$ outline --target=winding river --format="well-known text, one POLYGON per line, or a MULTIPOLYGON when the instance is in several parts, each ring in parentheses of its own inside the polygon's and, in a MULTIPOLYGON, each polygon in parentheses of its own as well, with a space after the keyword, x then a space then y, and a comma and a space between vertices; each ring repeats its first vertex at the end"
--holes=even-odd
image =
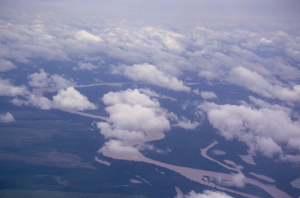
MULTIPOLYGON (((144 162, 157 165, 158 166, 163 167, 176 172, 191 180, 207 186, 213 187, 220 190, 241 195, 247 197, 253 198, 257 198, 257 196, 230 189, 213 183, 205 180, 204 177, 221 178, 231 181, 232 175, 230 174, 191 168, 173 165, 150 159, 146 157, 140 153, 136 155, 115 155, 112 153, 105 151, 102 155, 116 159, 122 160, 126 160, 144 162)), ((269 194, 275 198, 292 198, 288 194, 283 191, 279 189, 274 185, 268 185, 260 182, 254 179, 246 177, 244 183, 254 185, 264 190, 269 194)), ((231 171, 239 173, 242 171, 239 168, 231 167, 208 156, 207 151, 219 142, 215 141, 206 148, 201 149, 201 155, 209 160, 218 164, 231 171)), ((166 136, 162 132, 148 133, 142 141, 129 144, 130 145, 158 140, 162 139, 166 136)), ((106 121, 109 118, 96 115, 86 113, 74 110, 66 109, 59 109, 69 113, 77 114, 83 116, 104 120, 106 121)), ((31 92, 37 97, 42 97, 44 92, 54 92, 60 90, 57 88, 41 88, 39 89, 35 89, 31 92)), ((88 87, 106 85, 116 86, 120 86, 124 83, 97 83, 99 84, 85 85, 79 85, 74 87, 88 87)))

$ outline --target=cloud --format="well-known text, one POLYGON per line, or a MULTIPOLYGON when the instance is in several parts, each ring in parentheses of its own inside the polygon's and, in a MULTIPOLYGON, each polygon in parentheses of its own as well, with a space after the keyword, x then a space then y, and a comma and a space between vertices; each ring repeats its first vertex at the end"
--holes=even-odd
POLYGON ((223 179, 222 176, 218 177, 217 180, 218 184, 228 186, 235 186, 241 188, 243 188, 245 186, 245 182, 246 178, 243 173, 240 172, 236 174, 232 174, 232 175, 231 179, 227 180, 228 179, 223 179))
POLYGON ((135 147, 125 145, 122 141, 118 140, 109 140, 109 141, 105 143, 103 147, 98 151, 101 152, 108 152, 114 154, 116 156, 126 155, 139 156, 140 154, 140 153, 137 148, 133 148, 135 147))
MULTIPOLYGON (((140 131, 147 132, 161 131, 166 131, 170 130, 170 124, 166 116, 165 110, 161 109, 158 100, 151 100, 149 96, 142 94, 137 89, 133 90, 129 89, 125 91, 115 92, 109 92, 103 96, 103 101, 106 105, 110 105, 105 109, 110 115, 108 120, 113 130, 118 129, 129 135, 128 131, 133 131, 136 135, 140 136, 141 133, 137 133, 140 131)), ((108 125, 100 124, 102 129, 108 125)), ((107 134, 107 133, 103 131, 103 134, 107 134)))
POLYGON ((204 99, 210 99, 217 98, 217 95, 215 93, 206 91, 201 91, 201 97, 204 99))
POLYGON ((99 37, 89 33, 87 31, 83 30, 79 31, 75 33, 75 38, 82 41, 97 42, 104 42, 102 41, 104 40, 99 37))
POLYGON ((48 110, 54 107, 53 102, 48 99, 49 98, 41 97, 36 97, 35 95, 31 94, 28 97, 27 95, 27 100, 20 99, 16 98, 13 99, 12 102, 14 105, 20 106, 24 105, 29 106, 31 105, 32 106, 38 107, 44 110, 48 110))
POLYGON ((0 122, 4 123, 8 123, 16 121, 15 120, 11 113, 7 112, 6 114, 0 114, 0 122))
MULTIPOLYGON (((107 124, 106 122, 98 122, 96 126, 100 129, 100 133, 106 137, 104 138, 118 138, 120 142, 121 140, 124 147, 124 142, 137 142, 143 140, 148 133, 155 132, 162 132, 170 130, 170 124, 167 118, 167 114, 165 110, 161 108, 159 102, 155 99, 153 100, 148 96, 144 94, 140 93, 138 89, 133 90, 127 89, 128 90, 117 92, 110 92, 104 95, 102 99, 104 103, 109 106, 104 109, 110 114, 107 124)), ((127 146, 127 150, 138 150, 137 148, 131 149, 127 146)), ((116 153, 117 149, 112 152, 116 153)), ((106 145, 103 147, 107 147, 110 145, 106 145)), ((103 152, 103 149, 99 150, 103 152)), ((122 143, 117 143, 119 145, 122 143)))
POLYGON ((204 99, 210 99, 217 98, 217 95, 215 93, 207 91, 201 91, 201 94, 198 89, 196 89, 192 91, 197 95, 202 95, 200 96, 204 99))
POLYGON ((214 103, 204 103, 198 106, 198 108, 207 112, 209 121, 213 126, 215 128, 219 130, 220 134, 229 140, 236 139, 247 144, 249 148, 248 152, 254 155, 257 151, 268 157, 273 157, 277 155, 284 155, 288 150, 287 149, 296 149, 300 150, 300 136, 299 132, 300 128, 300 121, 293 121, 288 113, 282 110, 278 110, 263 108, 258 109, 249 107, 233 105, 218 105, 214 103), (282 151, 285 149, 285 152, 282 151))
POLYGON ((164 73, 159 70, 153 65, 147 64, 149 63, 146 63, 142 64, 136 64, 132 66, 122 65, 114 68, 112 72, 114 74, 124 75, 125 77, 129 78, 134 81, 138 81, 145 82, 162 87, 174 90, 175 91, 185 91, 189 92, 190 88, 184 85, 182 81, 178 80, 177 78, 164 73))
POLYGON ((7 79, 1 79, 0 77, 0 95, 3 96, 10 96, 14 97, 20 95, 25 95, 29 93, 28 89, 24 86, 17 86, 17 87, 12 85, 10 81, 7 79))
POLYGON ((88 98, 87 97, 83 95, 72 87, 70 87, 65 90, 62 89, 58 91, 57 95, 53 96, 53 99, 54 107, 58 108, 62 108, 73 109, 81 111, 88 109, 94 109, 98 108, 93 103, 89 102, 88 98))
POLYGON ((117 105, 110 106, 105 109, 110 115, 109 122, 113 123, 114 127, 123 129, 127 130, 138 131, 148 132, 161 131, 169 131, 170 127, 169 121, 166 119, 165 112, 160 109, 145 107, 139 104, 131 106, 127 104, 115 104, 117 105))
POLYGON ((139 104, 145 107, 159 107, 160 105, 158 101, 150 99, 150 97, 144 94, 140 93, 141 92, 137 89, 132 90, 130 89, 125 90, 127 91, 114 92, 110 92, 104 95, 103 97, 103 101, 106 105, 110 105, 122 104, 135 105, 139 104))
POLYGON ((144 138, 144 134, 142 132, 126 130, 122 129, 115 128, 111 128, 111 125, 108 123, 103 122, 99 122, 98 121, 97 126, 101 131, 101 134, 105 136, 106 138, 110 138, 114 137, 120 139, 120 140, 131 141, 140 140, 144 138))
POLYGON ((17 67, 10 61, 4 59, 0 59, 0 72, 4 72, 12 69, 16 69, 17 67))
POLYGON ((97 109, 96 105, 90 102, 87 97, 83 95, 72 87, 70 87, 65 90, 61 89, 58 91, 57 95, 53 96, 53 100, 52 101, 45 97, 36 97, 35 95, 31 94, 27 96, 27 100, 24 100, 16 98, 13 99, 12 102, 15 105, 30 105, 38 107, 45 110, 48 110, 52 108, 61 108, 72 109, 81 111, 89 109, 97 109))
POLYGON ((79 62, 77 67, 73 67, 72 71, 73 69, 74 71, 81 70, 93 70, 98 68, 98 66, 94 66, 93 64, 89 62, 90 63, 85 63, 79 62))
POLYGON ((269 82, 263 77, 257 73, 249 70, 243 67, 236 67, 231 70, 229 76, 227 77, 227 81, 234 84, 244 87, 252 91, 265 97, 272 98, 279 98, 279 99, 284 101, 299 102, 300 100, 300 85, 296 85, 292 87, 292 89, 287 88, 280 85, 272 84, 269 82))
POLYGON ((29 84, 30 86, 35 87, 48 87, 48 86, 51 81, 52 80, 48 78, 48 75, 50 74, 46 73, 43 69, 40 69, 40 73, 35 73, 28 76, 29 80, 30 78, 29 84))
POLYGON ((177 118, 177 117, 176 115, 175 119, 177 122, 178 123, 171 125, 175 127, 180 127, 185 129, 188 130, 193 130, 197 128, 201 123, 197 122, 196 121, 192 123, 190 120, 184 117, 181 117, 181 119, 177 118))
POLYGON ((67 88, 75 85, 75 83, 71 81, 66 79, 60 75, 56 74, 49 76, 48 72, 47 74, 43 69, 40 69, 40 73, 37 73, 31 74, 27 77, 30 79, 29 84, 30 86, 35 87, 41 87, 39 88, 46 87, 52 87, 63 88, 67 88))
POLYGON ((191 191, 189 194, 185 195, 177 195, 176 198, 234 198, 230 196, 225 193, 218 191, 214 191, 206 190, 204 191, 202 192, 204 193, 196 193, 195 191, 191 191))
POLYGON ((287 113, 287 114, 291 114, 292 113, 292 109, 276 104, 271 104, 264 101, 260 99, 256 98, 252 96, 249 96, 250 101, 259 107, 266 108, 274 110, 281 110, 287 113))

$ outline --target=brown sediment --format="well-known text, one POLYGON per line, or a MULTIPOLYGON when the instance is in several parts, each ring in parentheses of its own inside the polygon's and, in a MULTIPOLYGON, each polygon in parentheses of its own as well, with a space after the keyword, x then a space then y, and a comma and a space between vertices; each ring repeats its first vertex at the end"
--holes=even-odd
MULTIPOLYGON (((122 160, 137 161, 144 162, 152 164, 172 170, 184 176, 189 179, 208 186, 213 187, 217 189, 233 193, 252 198, 257 198, 257 196, 252 195, 227 188, 208 182, 203 180, 203 177, 207 176, 215 178, 221 177, 226 180, 231 180, 233 175, 229 174, 223 173, 192 168, 184 167, 168 164, 147 158, 140 153, 134 156, 130 155, 115 155, 106 151, 107 152, 103 152, 103 155, 116 159, 122 160)), ((255 180, 250 178, 246 178, 245 183, 251 184, 260 187, 268 193, 275 198, 280 198, 284 197, 287 198, 291 198, 289 195, 277 188, 273 185, 267 185, 255 180)), ((211 145, 201 150, 201 154, 207 157, 206 151, 217 143, 215 140, 211 145)), ((224 167, 228 167, 228 169, 240 172, 240 169, 230 167, 219 162, 213 159, 213 161, 218 163, 224 165, 224 167)), ((211 159, 213 158, 208 158, 211 159)))
POLYGON ((234 162, 230 160, 225 160, 227 159, 223 160, 224 162, 230 165, 235 166, 236 165, 235 162, 234 162))
POLYGON ((253 158, 252 155, 248 154, 249 155, 239 155, 243 161, 247 163, 252 165, 256 165, 256 163, 255 163, 253 158))
POLYGON ((300 189, 300 178, 299 178, 297 179, 296 179, 289 183, 294 187, 300 189))
MULTIPOLYGON (((230 174, 216 172, 179 166, 168 164, 147 158, 140 153, 134 156, 132 155, 115 155, 106 151, 102 154, 115 159, 124 160, 144 162, 152 164, 172 170, 179 173, 189 179, 211 187, 215 187, 217 189, 237 194, 247 197, 253 198, 257 198, 257 196, 252 195, 216 185, 210 182, 203 180, 204 177, 207 176, 215 178, 221 177, 226 180, 232 179, 232 175, 230 174)), ((268 193, 275 198, 281 198, 283 197, 288 198, 292 198, 288 194, 278 189, 273 185, 267 185, 255 180, 250 178, 246 178, 245 183, 251 184, 260 187, 268 193)), ((154 133, 148 133, 143 140, 130 143, 126 144, 130 146, 137 144, 157 140, 164 138, 164 133, 160 132, 154 133)), ((240 172, 240 169, 236 168, 230 167, 208 156, 207 155, 207 150, 214 146, 218 142, 214 141, 211 145, 201 150, 201 155, 214 162, 230 170, 240 172)), ((66 112, 78 114, 84 116, 102 119, 106 120, 107 118, 90 114, 88 114, 76 111, 68 111, 66 112)), ((77 87, 85 87, 101 85, 111 85, 116 83, 100 83, 98 84, 74 86, 77 87)), ((243 160, 247 162, 245 156, 240 156, 243 160)), ((252 164, 255 164, 252 157, 252 164)), ((64 108, 60 110, 66 111, 64 108)), ((251 164, 251 160, 247 163, 251 164)), ((40 93, 37 91, 35 92, 38 94, 40 93)))
POLYGON ((255 172, 250 172, 248 173, 260 179, 267 180, 265 181, 271 182, 275 182, 275 180, 271 178, 264 175, 253 173, 255 172))

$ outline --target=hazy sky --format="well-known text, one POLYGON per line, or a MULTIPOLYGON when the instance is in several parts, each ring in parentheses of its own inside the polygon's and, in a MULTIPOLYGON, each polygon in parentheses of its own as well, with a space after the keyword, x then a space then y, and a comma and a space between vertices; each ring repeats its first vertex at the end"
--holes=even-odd
MULTIPOLYGON (((205 117, 218 132, 229 141, 235 139, 245 144, 248 149, 248 153, 254 156, 258 153, 275 160, 288 161, 300 164, 300 124, 298 112, 300 100, 300 0, 185 0, 145 1, 141 0, 73 1, 16 1, 1 0, 0 5, 0 95, 11 98, 12 103, 19 106, 26 105, 46 110, 54 108, 65 108, 75 110, 95 109, 100 108, 75 88, 80 82, 68 75, 78 72, 102 72, 106 69, 107 74, 125 78, 134 82, 140 82, 167 90, 198 97, 198 101, 180 101, 163 93, 158 93, 148 88, 105 93, 102 99, 109 117, 107 122, 98 122, 99 132, 108 139, 101 149, 117 153, 126 147, 128 152, 138 153, 138 148, 126 145, 128 142, 144 139, 140 132, 168 131, 175 127, 193 130, 201 124, 201 116, 205 117), (236 100, 227 104, 227 98, 218 103, 219 94, 211 85, 211 90, 194 89, 185 82, 190 80, 208 84, 221 83, 241 88, 247 91, 244 100, 236 100), (190 107, 189 114, 194 117, 187 118, 164 109, 160 104, 160 100, 178 101, 184 111, 190 107), (4 73, 20 69, 23 75, 26 66, 33 72, 24 77, 27 81, 18 85, 4 73), (35 95, 30 91, 34 88, 50 88, 59 90, 53 99, 35 95), (61 69, 54 70, 41 61, 60 61, 68 72, 61 74, 61 69)), ((13 115, 8 112, 0 117, 1 122, 15 122, 13 115)))
MULTIPOLYGON (((75 0, 61 1, 11 1, 3 0, 1 3, 1 10, 6 10, 11 9, 18 13, 45 14, 51 12, 70 17, 97 17, 116 20, 122 20, 124 19, 136 21, 157 23, 164 22, 179 24, 186 24, 202 22, 217 22, 226 23, 243 24, 254 21, 258 23, 265 22, 274 22, 291 21, 298 22, 300 17, 300 3, 296 0, 266 0, 262 1, 258 0, 229 0, 225 1, 215 0, 193 0, 187 1, 179 0, 153 1, 133 0, 93 1, 95 0, 79 1, 75 0)), ((6 11, 1 14, 5 15, 6 11)))

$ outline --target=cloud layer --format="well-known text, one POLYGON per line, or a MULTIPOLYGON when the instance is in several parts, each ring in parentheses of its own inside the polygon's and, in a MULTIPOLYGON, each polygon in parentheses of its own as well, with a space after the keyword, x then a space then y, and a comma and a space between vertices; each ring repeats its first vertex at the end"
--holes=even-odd
POLYGON ((207 112, 208 118, 213 127, 219 130, 221 135, 229 140, 236 139, 247 144, 249 148, 249 153, 255 155, 257 151, 268 157, 272 157, 276 155, 284 156, 284 148, 290 148, 300 150, 300 121, 293 121, 287 112, 279 110, 264 108, 257 109, 240 105, 241 106, 233 105, 218 105, 214 103, 204 103, 197 107, 207 112))
POLYGON ((134 81, 146 82, 155 85, 166 88, 171 89, 175 91, 185 91, 189 92, 191 89, 183 84, 183 82, 177 79, 177 78, 164 73, 156 68, 154 65, 150 65, 150 64, 145 63, 143 64, 136 64, 131 66, 123 65, 117 67, 111 72, 114 74, 121 74, 134 81))
POLYGON ((42 109, 47 110, 53 108, 61 108, 72 109, 81 111, 89 109, 97 109, 96 105, 90 102, 87 97, 83 95, 72 87, 70 87, 65 90, 62 89, 58 91, 57 95, 53 96, 53 100, 52 101, 45 97, 36 97, 35 95, 31 94, 27 95, 27 100, 17 99, 19 98, 14 98, 12 102, 16 105, 30 105, 38 107, 42 109))
POLYGON ((0 78, 0 95, 3 96, 9 96, 14 97, 16 96, 29 94, 29 93, 28 89, 24 86, 14 86, 8 79, 4 79, 0 78))

